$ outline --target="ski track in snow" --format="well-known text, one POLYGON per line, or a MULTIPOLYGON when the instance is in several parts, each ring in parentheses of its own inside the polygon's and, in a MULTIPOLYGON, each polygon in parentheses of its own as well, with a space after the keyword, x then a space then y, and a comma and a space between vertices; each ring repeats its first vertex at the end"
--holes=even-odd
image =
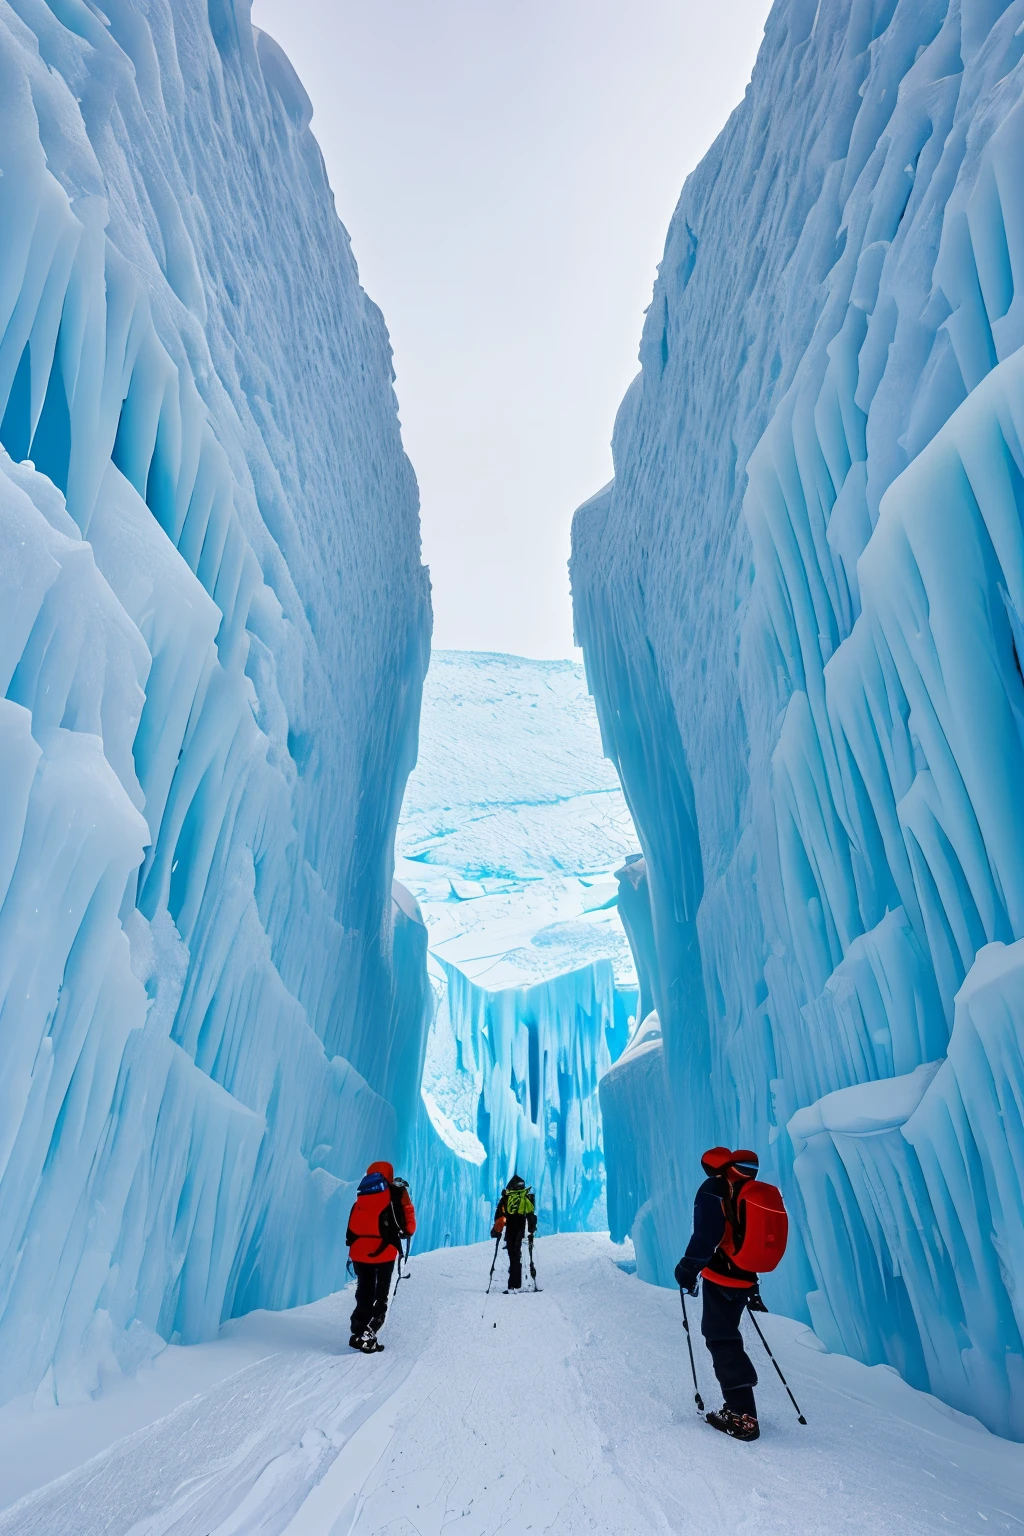
MULTIPOLYGON (((760 1370, 762 1439, 748 1447, 711 1432, 694 1411, 677 1294, 646 1285, 619 1267, 628 1251, 593 1233, 547 1238, 536 1245, 541 1294, 483 1296, 492 1245, 440 1251, 415 1260, 386 1329, 386 1352, 370 1359, 347 1350, 348 1293, 284 1315, 257 1314, 229 1327, 216 1345, 172 1352, 182 1401, 168 1413, 153 1391, 161 1363, 119 1389, 134 1397, 137 1429, 0 1514, 1 1536, 417 1536, 613 1532, 745 1533, 749 1536, 1024 1531, 1024 1450, 909 1387, 890 1370, 824 1354, 802 1324, 769 1317, 765 1326, 810 1423, 801 1428, 756 1338, 750 1347, 760 1370), (226 1376, 213 1381, 219 1350, 226 1376)), ((103 1398, 85 1408, 33 1413, 22 1403, 3 1410, 0 1499, 11 1498, 35 1452, 61 1425, 104 1412, 103 1398)), ((713 1376, 695 1327, 701 1387, 710 1405, 713 1376)))

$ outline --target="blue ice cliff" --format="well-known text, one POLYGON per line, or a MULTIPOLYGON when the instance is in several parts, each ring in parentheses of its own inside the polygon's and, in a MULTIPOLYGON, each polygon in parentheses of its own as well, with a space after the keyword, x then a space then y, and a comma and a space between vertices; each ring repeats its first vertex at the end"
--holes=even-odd
POLYGON ((305 1301, 341 1283, 350 1182, 371 1155, 394 1154, 417 1097, 426 1023, 423 926, 391 902, 392 839, 414 746, 430 626, 428 581, 420 562, 416 482, 401 447, 386 330, 360 282, 309 125, 311 106, 281 51, 251 26, 245 0, 18 1, 0 8, 0 1339, 0 1397, 28 1391, 67 1401, 168 1338, 198 1339, 233 1312, 305 1301))
POLYGON ((1024 1438, 1024 373, 1024 3, 1014 0, 777 0, 746 98, 682 192, 641 341, 641 369, 615 422, 615 480, 575 515, 572 566, 575 619, 608 753, 618 766, 645 856, 646 912, 636 919, 652 955, 654 1020, 604 1082, 612 1230, 633 1230, 642 1274, 666 1280, 684 1239, 699 1147, 713 1141, 756 1145, 796 1214, 793 1250, 769 1293, 776 1304, 809 1315, 824 1342, 869 1362, 883 1362, 1002 1433, 1024 1438))
POLYGON ((434 652, 424 690, 419 759, 409 782, 398 837, 398 874, 417 902, 427 929, 432 1019, 424 1060, 417 1165, 431 1192, 416 1243, 462 1242, 485 1237, 501 1187, 515 1169, 535 1186, 541 1232, 606 1226, 599 1080, 623 1048, 637 1005, 636 976, 619 913, 615 869, 635 846, 636 836, 614 770, 602 756, 596 715, 579 665, 569 661, 532 661, 510 655, 434 652))

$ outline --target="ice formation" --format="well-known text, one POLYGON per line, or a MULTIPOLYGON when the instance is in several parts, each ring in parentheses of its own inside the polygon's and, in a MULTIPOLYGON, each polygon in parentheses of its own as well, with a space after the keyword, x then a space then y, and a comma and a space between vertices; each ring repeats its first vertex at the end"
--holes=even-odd
POLYGON ((439 1245, 484 1237, 501 1187, 515 1169, 536 1186, 541 1231, 604 1227, 605 1205, 598 1080, 623 1047, 636 1004, 636 976, 618 912, 614 868, 635 845, 635 835, 614 770, 602 757, 596 716, 579 666, 569 661, 534 661, 503 655, 435 651, 425 686, 418 763, 410 779, 398 835, 398 875, 418 900, 428 930, 434 1015, 427 1047, 422 1093, 426 1122, 452 1154, 442 1157, 435 1138, 417 1157, 418 1181, 432 1192, 422 1241, 439 1245))
MULTIPOLYGON (((623 1169, 617 1223, 634 1229, 642 1272, 664 1279, 680 1246, 702 1140, 755 1144, 797 1214, 794 1251, 773 1287, 775 1302, 809 1313, 822 1339, 869 1362, 886 1362, 1000 1432, 1024 1438, 1024 1060, 1024 298, 1024 2, 1016 0, 777 0, 747 96, 682 192, 641 343, 641 369, 614 429, 615 480, 576 514, 572 568, 575 618, 608 752, 618 765, 645 855, 655 967, 653 993, 665 1039, 615 1068, 606 1106, 640 1137, 623 1169)), ((625 1138, 608 1124, 609 1149, 625 1138)))
POLYGON ((288 1305, 332 1290, 342 1278, 349 1180, 399 1139, 416 1097, 425 1026, 424 935, 414 911, 391 913, 392 836, 414 751, 418 701, 429 641, 429 587, 419 556, 416 481, 401 449, 386 328, 362 290, 309 125, 311 106, 280 49, 250 25, 246 0, 16 1, 0 9, 0 795, 0 1397, 35 1389, 62 1402, 95 1386, 98 1371, 135 1358, 163 1338, 197 1339, 245 1308, 288 1305))

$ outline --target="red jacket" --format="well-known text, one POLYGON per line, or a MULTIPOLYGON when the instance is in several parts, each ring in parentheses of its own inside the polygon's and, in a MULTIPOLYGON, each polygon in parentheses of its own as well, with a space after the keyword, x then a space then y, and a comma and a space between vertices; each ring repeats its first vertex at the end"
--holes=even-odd
POLYGON ((377 1192, 359 1193, 350 1213, 346 1238, 352 1262, 373 1263, 392 1263, 398 1256, 398 1247, 382 1238, 381 1218, 393 1201, 401 1206, 401 1226, 410 1237, 415 1232, 416 1222, 414 1206, 407 1189, 403 1185, 393 1191, 394 1166, 387 1162, 374 1162, 367 1168, 367 1179, 374 1174, 382 1175, 388 1187, 377 1192))

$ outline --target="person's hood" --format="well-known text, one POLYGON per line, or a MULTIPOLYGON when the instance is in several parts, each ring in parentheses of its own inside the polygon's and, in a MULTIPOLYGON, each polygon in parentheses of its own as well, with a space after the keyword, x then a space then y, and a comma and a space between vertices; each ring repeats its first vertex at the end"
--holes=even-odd
POLYGON ((724 1174, 733 1182, 756 1175, 758 1171, 759 1161, 756 1153, 748 1149, 733 1151, 724 1147, 714 1147, 705 1152, 701 1159, 702 1168, 707 1175, 712 1176, 724 1174))
POLYGON ((728 1166, 732 1160, 732 1153, 728 1148, 719 1146, 710 1149, 702 1155, 701 1164, 705 1173, 710 1176, 723 1172, 728 1166))
POLYGON ((393 1166, 390 1162, 382 1161, 377 1161, 370 1164, 367 1170, 367 1174, 371 1174, 378 1173, 383 1175, 389 1183, 394 1181, 394 1171, 393 1166))
POLYGON ((514 1174, 507 1186, 508 1189, 522 1189, 526 1187, 525 1182, 518 1174, 514 1174))

